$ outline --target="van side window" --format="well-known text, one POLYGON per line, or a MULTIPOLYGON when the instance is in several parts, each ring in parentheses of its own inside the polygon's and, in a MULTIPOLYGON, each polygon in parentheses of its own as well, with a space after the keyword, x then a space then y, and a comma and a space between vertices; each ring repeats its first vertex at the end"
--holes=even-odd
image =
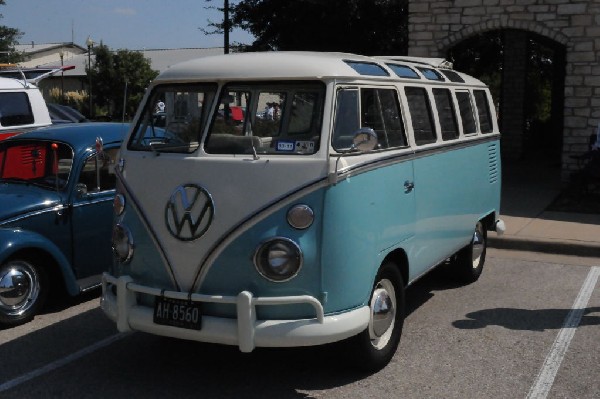
POLYGON ((3 126, 16 126, 30 124, 34 123, 34 118, 29 99, 26 93, 18 92, 12 93, 0 93, 0 124, 3 126))
POLYGON ((416 79, 420 79, 420 76, 413 70, 409 67, 405 65, 395 64, 386 64, 398 77, 405 78, 416 79))
POLYGON ((491 133, 493 130, 493 126, 491 114, 489 105, 488 98, 484 90, 474 90, 474 95, 479 119, 480 127, 482 133, 491 133))
POLYGON ((336 150, 345 150, 350 149, 354 133, 359 129, 358 98, 358 89, 342 89, 337 91, 336 106, 336 110, 332 140, 332 147, 336 150))
POLYGON ((452 82, 463 83, 465 82, 463 78, 456 72, 452 70, 449 70, 443 69, 439 71, 447 78, 452 82))
POLYGON ((430 68, 418 67, 417 68, 423 75, 423 76, 429 80, 442 81, 444 81, 444 79, 440 73, 435 70, 430 68))
POLYGON ((469 92, 463 91, 457 91, 456 95, 458 102, 459 107, 460 115, 462 119, 463 127, 463 134, 472 134, 477 133, 477 128, 474 116, 473 108, 469 92))
POLYGON ((436 135, 429 98, 425 89, 420 87, 406 87, 405 90, 409 107, 416 144, 421 145, 436 142, 436 135))
POLYGON ((344 62, 361 75, 374 76, 389 76, 389 73, 383 68, 379 65, 375 63, 366 62, 348 61, 344 62))
POLYGON ((392 89, 361 89, 361 105, 362 127, 371 127, 377 134, 380 148, 386 148, 404 146, 408 145, 405 137, 398 99, 396 91, 392 89))
POLYGON ((441 128, 442 140, 450 140, 458 138, 459 133, 454 106, 450 90, 446 89, 433 89, 433 93, 441 128))

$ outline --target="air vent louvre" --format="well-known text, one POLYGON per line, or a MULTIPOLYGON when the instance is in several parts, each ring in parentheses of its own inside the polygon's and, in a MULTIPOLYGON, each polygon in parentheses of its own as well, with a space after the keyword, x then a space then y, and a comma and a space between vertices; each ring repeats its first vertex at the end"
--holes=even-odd
POLYGON ((500 172, 498 158, 498 143, 493 143, 488 146, 489 166, 489 180, 491 184, 495 183, 499 180, 500 172))

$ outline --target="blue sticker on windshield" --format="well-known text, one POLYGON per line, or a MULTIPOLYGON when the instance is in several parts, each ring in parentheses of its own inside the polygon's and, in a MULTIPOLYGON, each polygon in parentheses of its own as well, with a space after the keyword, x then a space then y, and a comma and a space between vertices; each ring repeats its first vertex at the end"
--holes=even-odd
POLYGON ((292 152, 294 151, 295 147, 295 142, 293 141, 278 141, 277 144, 277 151, 292 152))

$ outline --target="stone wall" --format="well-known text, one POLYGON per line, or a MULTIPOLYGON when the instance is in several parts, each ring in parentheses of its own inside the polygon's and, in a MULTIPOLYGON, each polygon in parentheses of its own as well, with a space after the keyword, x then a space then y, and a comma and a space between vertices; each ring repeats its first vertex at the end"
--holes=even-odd
POLYGON ((580 154, 587 149, 589 135, 594 132, 600 120, 600 0, 579 1, 574 0, 413 0, 409 2, 409 55, 414 56, 444 57, 448 49, 477 33, 496 30, 516 29, 538 34, 564 46, 566 50, 566 62, 564 96, 564 115, 562 165, 564 179, 577 166, 570 155, 580 154))

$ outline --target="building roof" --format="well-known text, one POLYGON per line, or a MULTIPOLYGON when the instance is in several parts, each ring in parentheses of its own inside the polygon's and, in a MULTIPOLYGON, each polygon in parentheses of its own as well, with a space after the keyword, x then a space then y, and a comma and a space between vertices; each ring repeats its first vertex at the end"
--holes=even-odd
POLYGON ((213 48, 192 48, 170 49, 148 49, 140 50, 144 55, 145 57, 150 59, 152 69, 162 72, 164 71, 173 65, 193 59, 214 55, 219 55, 224 54, 224 49, 221 47, 217 47, 213 48))
POLYGON ((30 56, 40 52, 49 51, 57 49, 58 50, 62 48, 68 47, 77 49, 82 52, 86 52, 87 48, 78 45, 73 43, 53 43, 37 44, 32 42, 29 44, 18 44, 14 46, 16 51, 25 53, 25 55, 30 56))
MULTIPOLYGON (((175 64, 192 59, 213 55, 223 54, 224 51, 222 47, 214 48, 193 48, 171 49, 154 49, 132 50, 142 52, 144 57, 149 59, 152 69, 162 72, 175 64)), ((72 65, 76 68, 64 72, 65 77, 85 76, 88 63, 88 56, 87 52, 63 59, 64 65, 72 65)), ((60 61, 56 62, 52 62, 40 65, 37 67, 60 67, 60 61)))

